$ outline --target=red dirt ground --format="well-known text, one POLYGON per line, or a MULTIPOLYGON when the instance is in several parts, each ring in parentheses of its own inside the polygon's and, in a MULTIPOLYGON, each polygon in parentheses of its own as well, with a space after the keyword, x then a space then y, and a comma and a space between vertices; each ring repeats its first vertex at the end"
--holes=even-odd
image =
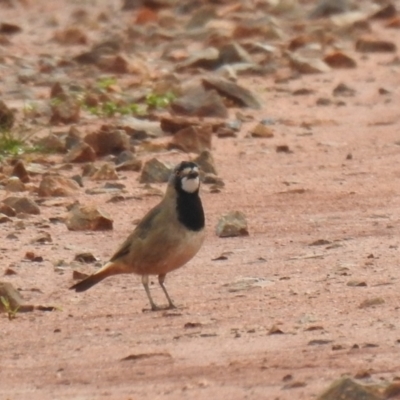
MULTIPOLYGON (((203 186, 202 195, 207 218, 207 239, 200 253, 185 267, 169 275, 166 282, 170 295, 180 307, 176 311, 143 312, 149 306, 138 276, 121 276, 110 278, 82 295, 71 292, 72 272, 69 266, 55 270, 54 265, 62 259, 70 265, 76 253, 88 250, 104 262, 133 228, 133 222, 159 201, 159 197, 144 197, 135 172, 122 172, 128 195, 143 196, 118 203, 106 203, 110 195, 100 195, 61 199, 58 206, 44 203, 41 215, 23 221, 25 229, 17 230, 15 223, 3 224, 0 235, 2 268, 12 267, 18 274, 1 278, 16 286, 29 303, 59 306, 59 311, 18 314, 13 322, 0 315, 0 398, 10 400, 113 399, 117 400, 152 399, 313 399, 337 377, 369 369, 374 381, 391 380, 400 376, 400 321, 399 294, 400 197, 399 190, 400 168, 400 66, 392 63, 394 54, 376 54, 365 56, 351 52, 358 63, 357 69, 306 76, 278 85, 271 78, 243 78, 240 82, 256 92, 264 104, 261 112, 245 111, 256 121, 245 124, 238 138, 214 139, 213 153, 218 171, 226 185, 220 194, 210 194, 208 186, 203 186), (114 218, 114 230, 106 232, 69 232, 63 223, 49 225, 48 218, 63 215, 67 204, 78 198, 81 202, 99 205, 114 218), (219 239, 215 234, 217 219, 228 210, 241 210, 247 215, 250 233, 248 237, 219 239), (346 102, 343 106, 316 106, 317 97, 330 97, 333 89, 342 82, 356 90, 355 97, 337 98, 346 102), (274 118, 274 139, 258 139, 245 137, 249 129, 260 118, 274 118), (33 245, 29 243, 40 231, 51 232, 53 243, 46 245, 33 245), (28 249, 44 257, 42 264, 23 260, 28 249), (383 304, 360 309, 362 301, 382 297, 383 304), (292 96, 291 91, 308 87, 316 92, 307 96, 292 96), (276 145, 289 145, 292 153, 277 153, 276 145), (309 246, 319 239, 330 241, 325 245, 309 246), (228 251, 227 260, 212 260, 228 251), (379 95, 378 88, 387 88, 391 93, 379 95), (6 235, 15 232, 18 239, 7 239, 6 235), (348 286, 359 282, 365 286, 348 286)), ((31 38, 26 32, 17 40, 19 55, 52 50, 40 48, 49 39, 40 39, 41 30, 34 30, 31 38)), ((157 154, 161 160, 178 162, 186 157, 178 152, 157 154)), ((159 303, 166 301, 155 280, 151 290, 159 303)), ((13 9, 5 14, 18 23, 24 18, 13 9)), ((32 21, 43 8, 31 5, 30 11, 32 21)), ((391 40, 400 44, 400 31, 390 31, 391 40)), ((90 273, 94 266, 79 268, 90 273)))

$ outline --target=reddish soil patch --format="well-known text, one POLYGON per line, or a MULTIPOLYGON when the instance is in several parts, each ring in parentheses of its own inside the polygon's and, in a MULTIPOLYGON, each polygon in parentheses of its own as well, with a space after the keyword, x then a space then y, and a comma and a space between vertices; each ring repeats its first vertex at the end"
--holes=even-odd
MULTIPOLYGON (((114 218, 114 230, 106 232, 68 232, 64 224, 49 225, 48 218, 63 214, 73 199, 60 200, 61 207, 42 206, 42 215, 23 221, 25 229, 19 231, 15 224, 3 224, 0 233, 2 268, 12 267, 18 274, 1 278, 14 284, 29 303, 57 305, 59 311, 19 314, 13 322, 0 315, 0 398, 9 400, 98 399, 265 399, 313 399, 335 379, 345 374, 353 376, 360 370, 370 370, 375 379, 392 380, 400 374, 400 362, 397 356, 400 340, 399 278, 400 154, 400 82, 399 65, 391 64, 394 54, 365 55, 350 52, 359 64, 357 69, 305 76, 278 85, 272 78, 241 78, 240 82, 258 94, 263 104, 262 111, 245 111, 257 120, 268 117, 276 121, 274 139, 258 139, 245 137, 253 122, 246 123, 238 138, 214 139, 213 153, 219 173, 226 185, 220 194, 210 193, 208 187, 203 186, 202 196, 206 212, 208 236, 200 253, 185 267, 168 276, 166 282, 170 295, 180 307, 176 311, 143 312, 149 306, 138 276, 121 276, 110 278, 82 295, 67 291, 72 282, 71 268, 53 268, 60 259, 70 263, 78 252, 89 251, 104 262, 133 228, 132 222, 160 200, 156 197, 129 200, 115 204, 107 202, 109 195, 79 195, 80 201, 97 203, 114 218), (242 210, 248 218, 250 237, 218 239, 214 232, 217 219, 227 210, 242 210), (316 99, 329 96, 341 81, 355 90, 355 96, 343 98, 345 105, 317 106, 316 99), (44 230, 50 232, 54 242, 46 245, 30 244, 31 239, 44 230), (44 257, 42 264, 23 260, 27 250, 44 257), (360 309, 364 299, 383 298, 383 304, 360 309), (293 97, 292 91, 302 88, 313 89, 313 94, 293 97), (275 152, 278 145, 289 145, 290 153, 275 152), (227 260, 213 261, 224 252, 229 252, 227 260), (310 246, 319 239, 328 241, 323 245, 310 246), (389 94, 379 94, 379 88, 389 89, 389 94), (18 239, 5 238, 14 231, 18 239)), ((50 8, 62 18, 64 10, 39 2, 28 9, 36 29, 24 31, 15 45, 18 58, 53 49, 45 27, 40 27, 38 13, 50 8)), ((141 194, 137 172, 123 172, 129 195, 141 194)), ((174 152, 159 155, 160 159, 177 162, 185 156, 174 152)), ((159 304, 165 300, 155 280, 151 290, 159 304)), ((22 18, 14 9, 3 13, 22 25, 22 18)), ((392 41, 400 43, 400 31, 390 31, 392 41)))

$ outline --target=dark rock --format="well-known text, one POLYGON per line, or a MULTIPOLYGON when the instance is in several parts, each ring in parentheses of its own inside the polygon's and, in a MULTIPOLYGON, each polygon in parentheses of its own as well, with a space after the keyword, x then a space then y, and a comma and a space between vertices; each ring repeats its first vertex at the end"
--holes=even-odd
POLYGON ((35 201, 27 197, 16 197, 12 196, 3 200, 3 203, 10 207, 14 209, 17 214, 19 213, 32 214, 36 215, 40 214, 40 210, 38 206, 35 201))
POLYGON ((13 167, 13 169, 11 175, 14 176, 18 177, 23 183, 28 183, 30 180, 29 175, 22 160, 17 160, 13 167))
POLYGON ((241 107, 248 107, 254 109, 260 109, 261 105, 259 102, 249 90, 230 81, 222 78, 214 77, 208 77, 202 79, 202 83, 205 89, 208 90, 214 89, 222 96, 226 97, 231 100, 236 104, 241 107))
POLYGON ((0 129, 6 131, 10 130, 14 124, 15 119, 13 111, 7 107, 7 106, 1 99, 0 101, 0 129))
POLYGON ((349 378, 343 378, 336 381, 323 393, 317 397, 317 400, 378 400, 382 400, 382 397, 372 391, 372 388, 364 385, 362 385, 349 378))
POLYGON ((65 161, 68 162, 74 162, 78 163, 87 162, 91 162, 95 161, 96 157, 96 154, 92 147, 86 143, 82 142, 80 142, 70 149, 65 157, 65 161))
POLYGON ((212 132, 210 126, 203 125, 205 126, 192 126, 181 130, 176 133, 173 137, 170 143, 170 148, 177 148, 185 152, 189 152, 200 153, 205 150, 211 150, 212 132))
POLYGON ((168 166, 157 159, 153 158, 144 164, 140 178, 140 183, 163 183, 168 182, 172 169, 168 166))

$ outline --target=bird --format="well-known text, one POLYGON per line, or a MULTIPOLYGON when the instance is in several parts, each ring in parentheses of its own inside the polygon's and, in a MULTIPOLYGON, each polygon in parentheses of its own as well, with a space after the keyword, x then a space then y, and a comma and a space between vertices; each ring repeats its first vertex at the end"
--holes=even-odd
POLYGON ((205 214, 199 194, 200 184, 199 166, 191 161, 181 161, 173 170, 170 176, 164 196, 161 202, 147 212, 130 235, 126 239, 106 264, 97 271, 69 288, 82 293, 106 278, 114 275, 134 273, 141 276, 141 280, 149 301, 152 311, 176 308, 168 293, 164 283, 167 273, 182 267, 198 253, 205 239, 205 214), (168 307, 159 307, 154 302, 149 289, 149 275, 157 275, 159 283, 168 301, 168 307))

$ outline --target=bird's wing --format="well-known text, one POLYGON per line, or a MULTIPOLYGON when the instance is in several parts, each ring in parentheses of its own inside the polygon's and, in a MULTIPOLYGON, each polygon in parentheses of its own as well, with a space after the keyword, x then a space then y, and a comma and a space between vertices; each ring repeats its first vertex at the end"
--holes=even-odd
POLYGON ((132 233, 128 237, 120 247, 109 260, 114 263, 116 260, 128 255, 130 253, 132 245, 138 239, 142 241, 146 239, 151 232, 158 219, 163 208, 161 203, 160 203, 148 212, 143 218, 132 233))

